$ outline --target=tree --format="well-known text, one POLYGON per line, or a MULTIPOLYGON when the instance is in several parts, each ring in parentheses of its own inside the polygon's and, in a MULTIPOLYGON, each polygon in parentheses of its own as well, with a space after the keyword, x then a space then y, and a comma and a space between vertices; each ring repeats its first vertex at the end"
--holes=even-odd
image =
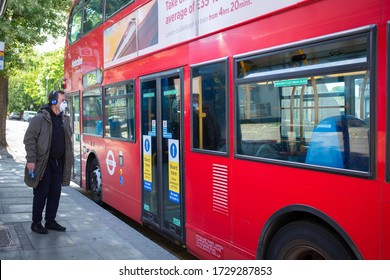
POLYGON ((49 90, 60 89, 64 71, 63 66, 63 59, 64 49, 62 48, 58 50, 41 54, 31 51, 21 54, 21 57, 24 62, 25 67, 22 69, 17 69, 13 71, 9 78, 8 101, 8 113, 13 111, 20 112, 26 110, 30 110, 37 111, 43 104, 47 103, 47 94, 49 90))
POLYGON ((25 67, 22 54, 28 51, 32 51, 33 46, 43 44, 49 36, 56 38, 65 34, 66 28, 66 19, 71 6, 72 0, 8 0, 7 7, 4 16, 0 18, 0 41, 5 42, 5 46, 4 61, 5 59, 4 71, 0 71, 0 150, 5 149, 7 145, 6 138, 6 119, 8 99, 8 80, 12 72, 25 67))

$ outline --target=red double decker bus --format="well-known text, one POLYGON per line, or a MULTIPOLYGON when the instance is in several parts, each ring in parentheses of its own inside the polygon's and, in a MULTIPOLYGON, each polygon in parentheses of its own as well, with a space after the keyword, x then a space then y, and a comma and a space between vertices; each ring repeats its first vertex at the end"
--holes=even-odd
POLYGON ((65 51, 65 84, 73 121, 75 157, 74 180, 93 194, 94 200, 108 204, 140 223, 183 245, 196 257, 207 259, 390 259, 390 208, 389 95, 390 2, 381 0, 294 0, 268 1, 240 0, 165 0, 75 0, 70 13, 65 51))

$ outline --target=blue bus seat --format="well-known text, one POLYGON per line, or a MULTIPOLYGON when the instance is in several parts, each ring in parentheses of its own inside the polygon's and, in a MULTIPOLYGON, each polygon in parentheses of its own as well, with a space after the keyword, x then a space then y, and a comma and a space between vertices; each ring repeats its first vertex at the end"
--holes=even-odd
POLYGON ((362 153, 358 153, 358 157, 360 157, 358 166, 354 163, 351 162, 351 158, 357 160, 357 156, 355 155, 351 157, 351 147, 349 131, 349 127, 362 127, 367 128, 367 124, 362 120, 350 115, 340 115, 327 118, 323 120, 314 128, 307 152, 305 163, 330 167, 352 169, 366 171, 368 170, 368 152, 362 151, 362 153))

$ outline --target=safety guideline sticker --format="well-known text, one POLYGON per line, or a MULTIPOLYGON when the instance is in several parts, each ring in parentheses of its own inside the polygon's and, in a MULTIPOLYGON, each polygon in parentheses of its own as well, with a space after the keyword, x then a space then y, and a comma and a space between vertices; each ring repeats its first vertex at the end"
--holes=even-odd
POLYGON ((179 140, 171 139, 168 140, 169 156, 169 200, 175 203, 180 204, 180 182, 179 151, 179 140))
POLYGON ((143 135, 143 175, 144 189, 148 191, 152 191, 153 186, 152 171, 152 157, 151 136, 147 135, 143 135))

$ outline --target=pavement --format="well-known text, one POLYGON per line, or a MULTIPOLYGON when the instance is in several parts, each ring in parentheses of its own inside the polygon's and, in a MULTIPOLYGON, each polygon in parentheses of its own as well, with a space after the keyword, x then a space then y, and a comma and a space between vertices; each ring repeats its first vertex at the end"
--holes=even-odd
POLYGON ((94 202, 77 190, 78 186, 73 184, 62 188, 60 204, 56 220, 67 228, 66 232, 49 231, 46 235, 36 234, 30 230, 32 216, 31 212, 33 192, 31 188, 27 187, 23 181, 23 175, 25 162, 20 158, 20 152, 10 146, 6 149, 0 149, 0 260, 177 260, 176 256, 166 250, 94 202))

